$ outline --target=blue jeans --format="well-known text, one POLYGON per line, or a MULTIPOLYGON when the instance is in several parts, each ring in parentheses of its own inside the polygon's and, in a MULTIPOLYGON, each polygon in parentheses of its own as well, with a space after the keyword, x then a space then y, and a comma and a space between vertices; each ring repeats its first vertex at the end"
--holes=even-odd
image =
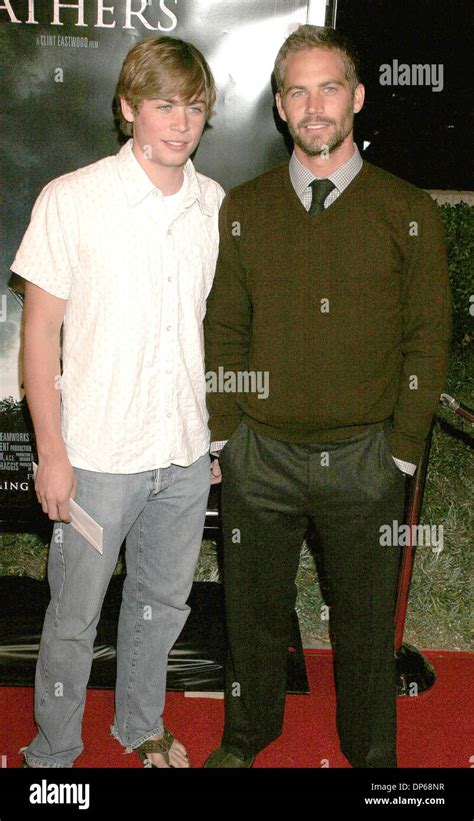
POLYGON ((168 654, 182 630, 189 613, 187 604, 201 543, 210 484, 209 454, 205 454, 189 467, 176 466, 133 474, 107 474, 74 469, 77 477, 77 501, 103 528, 103 555, 98 554, 70 524, 56 523, 51 541, 48 570, 51 598, 45 617, 36 671, 35 690, 35 718, 39 733, 24 751, 27 762, 45 767, 70 767, 83 750, 81 726, 97 628, 103 601, 116 564, 122 542, 126 538, 126 575, 118 627, 116 701, 112 734, 128 749, 134 749, 151 736, 162 732, 168 654))

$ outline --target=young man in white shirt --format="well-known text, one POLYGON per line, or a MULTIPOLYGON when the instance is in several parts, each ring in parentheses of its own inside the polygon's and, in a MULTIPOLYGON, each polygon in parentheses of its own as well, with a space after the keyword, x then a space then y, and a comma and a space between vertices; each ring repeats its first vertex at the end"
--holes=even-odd
POLYGON ((213 279, 218 245, 217 215, 224 192, 216 182, 196 172, 191 160, 215 101, 215 86, 209 67, 200 52, 190 44, 170 37, 151 37, 133 45, 123 64, 117 87, 122 131, 132 137, 117 154, 50 182, 41 192, 11 270, 25 278, 24 382, 36 434, 39 462, 35 489, 44 512, 56 522, 50 548, 48 572, 52 598, 45 618, 36 673, 35 710, 38 734, 25 750, 24 767, 70 767, 82 751, 81 724, 97 626, 103 600, 125 537, 127 570, 118 628, 116 706, 112 735, 129 751, 136 751, 146 767, 190 767, 186 749, 163 727, 167 658, 189 615, 187 601, 200 548, 210 482, 209 455, 202 331, 206 300, 213 279), (96 552, 70 524, 68 498, 74 498, 103 528, 103 556, 96 552), (60 378, 60 328, 63 332, 63 372, 60 378))

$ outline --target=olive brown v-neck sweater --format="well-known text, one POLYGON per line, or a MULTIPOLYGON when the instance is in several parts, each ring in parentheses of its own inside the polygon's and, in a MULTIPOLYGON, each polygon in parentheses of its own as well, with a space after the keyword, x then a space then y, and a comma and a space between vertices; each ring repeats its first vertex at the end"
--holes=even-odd
POLYGON ((314 216, 307 213, 293 189, 286 163, 232 190, 225 199, 220 212, 220 249, 215 280, 208 300, 205 324, 207 373, 222 374, 227 378, 230 373, 259 372, 261 381, 253 383, 253 392, 229 393, 221 385, 208 395, 212 441, 228 439, 243 417, 250 428, 268 437, 295 443, 329 442, 358 434, 370 425, 393 417, 390 445, 393 456, 417 464, 445 378, 450 334, 450 306, 444 233, 437 207, 428 194, 365 161, 360 172, 329 208, 314 216), (268 377, 268 397, 260 388, 268 377))

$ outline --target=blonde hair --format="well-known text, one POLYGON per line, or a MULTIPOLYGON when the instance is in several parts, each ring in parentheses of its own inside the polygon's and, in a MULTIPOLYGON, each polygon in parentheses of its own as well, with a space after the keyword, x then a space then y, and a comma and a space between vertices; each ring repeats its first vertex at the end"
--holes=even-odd
POLYGON ((215 85, 212 73, 206 60, 199 50, 191 44, 179 39, 165 36, 161 37, 152 37, 144 38, 130 49, 123 62, 116 89, 115 100, 115 108, 121 129, 125 135, 132 136, 133 124, 125 120, 121 111, 120 98, 123 97, 136 114, 139 110, 142 102, 146 99, 179 99, 185 102, 192 101, 202 95, 205 100, 207 116, 211 115, 216 97, 215 85))
POLYGON ((274 68, 274 76, 278 92, 282 93, 284 88, 286 66, 289 55, 295 53, 316 48, 324 48, 339 54, 344 64, 345 75, 353 94, 360 81, 360 74, 359 57, 352 43, 338 31, 330 28, 319 27, 307 24, 301 26, 286 39, 279 51, 276 58, 274 68))

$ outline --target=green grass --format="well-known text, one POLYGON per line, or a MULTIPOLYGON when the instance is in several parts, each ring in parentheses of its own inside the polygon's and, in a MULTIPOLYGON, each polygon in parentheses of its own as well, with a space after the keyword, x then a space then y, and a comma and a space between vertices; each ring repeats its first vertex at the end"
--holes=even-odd
POLYGON ((45 576, 47 552, 47 548, 38 536, 31 534, 0 534, 0 575, 27 576, 36 579, 41 579, 45 576))

